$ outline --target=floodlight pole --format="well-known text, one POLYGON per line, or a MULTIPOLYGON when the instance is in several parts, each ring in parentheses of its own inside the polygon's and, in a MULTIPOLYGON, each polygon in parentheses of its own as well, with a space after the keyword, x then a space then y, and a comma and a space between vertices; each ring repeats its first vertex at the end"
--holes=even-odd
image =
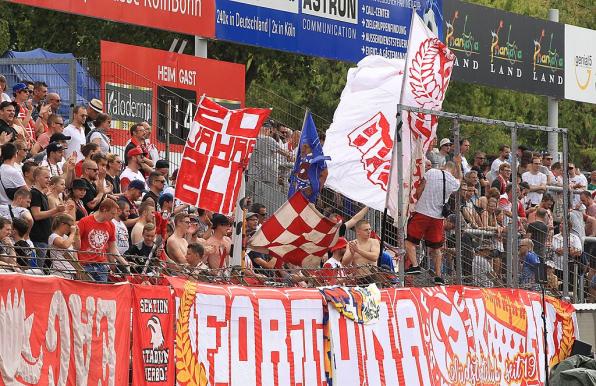
MULTIPOLYGON (((558 100, 553 97, 548 97, 548 126, 553 127, 558 127, 558 100)), ((561 161, 558 156, 558 134, 555 132, 548 132, 548 151, 555 161, 561 161)), ((559 9, 549 9, 549 20, 555 22, 559 21, 559 9)))
POLYGON ((518 277, 519 266, 518 251, 518 239, 517 234, 519 218, 518 217, 518 204, 519 200, 518 193, 517 170, 517 152, 518 148, 517 139, 517 125, 513 125, 511 128, 511 146, 512 162, 511 166, 512 172, 511 208, 512 217, 511 220, 511 225, 507 236, 510 237, 511 253, 507 253, 507 258, 512 260, 507 262, 508 268, 511 273, 511 283, 507 282, 509 286, 516 288, 519 282, 518 277))
POLYGON ((562 133, 563 149, 563 229, 561 233, 563 241, 563 282, 562 295, 564 299, 569 297, 569 251, 569 218, 570 198, 569 181, 568 158, 568 140, 567 133, 562 133))

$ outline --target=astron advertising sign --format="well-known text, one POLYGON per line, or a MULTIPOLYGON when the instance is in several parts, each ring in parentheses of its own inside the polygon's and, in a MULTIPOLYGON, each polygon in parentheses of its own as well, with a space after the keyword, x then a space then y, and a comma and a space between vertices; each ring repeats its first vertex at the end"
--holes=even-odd
MULTIPOLYGON (((150 122, 155 128, 151 134, 156 137, 152 140, 165 146, 166 117, 171 120, 171 142, 175 151, 182 151, 180 144, 184 143, 194 116, 193 106, 203 94, 217 101, 224 101, 236 107, 243 106, 245 98, 245 69, 243 65, 202 58, 165 51, 117 43, 101 41, 102 80, 102 99, 108 112, 116 122, 112 128, 124 131, 128 130, 131 124, 144 120, 150 122)), ((113 135, 115 141, 129 138, 127 135, 113 135)))
POLYGON ((564 57, 565 29, 563 24, 532 18, 495 9, 456 1, 444 2, 444 21, 445 41, 456 57, 452 79, 471 83, 475 83, 524 92, 563 98, 565 85, 565 61, 564 57))
POLYGON ((204 37, 213 37, 215 32, 214 0, 58 0, 8 0, 17 3, 91 17, 143 26, 192 35, 198 35, 204 37))
POLYGON ((584 102, 596 104, 596 31, 569 25, 565 25, 565 99, 569 99, 584 102))

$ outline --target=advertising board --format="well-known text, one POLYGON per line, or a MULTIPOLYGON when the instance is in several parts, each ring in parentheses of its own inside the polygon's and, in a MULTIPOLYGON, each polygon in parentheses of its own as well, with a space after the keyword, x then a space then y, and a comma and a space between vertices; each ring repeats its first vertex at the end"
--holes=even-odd
POLYGON ((202 58, 160 50, 105 41, 101 41, 102 76, 102 99, 107 110, 114 120, 112 136, 115 145, 125 145, 119 142, 128 140, 128 130, 132 124, 145 120, 157 127, 153 132, 153 142, 158 141, 164 149, 166 121, 170 121, 171 142, 175 151, 181 151, 195 114, 195 104, 203 94, 214 100, 225 100, 230 106, 239 107, 244 106, 245 94, 245 70, 243 65, 202 58))
POLYGON ((584 102, 596 104, 596 43, 596 31, 565 24, 565 99, 569 99, 584 102))
POLYGON ((565 87, 565 62, 564 57, 565 29, 563 24, 548 21, 515 14, 477 5, 451 0, 444 3, 444 23, 445 41, 456 56, 453 73, 453 79, 470 83, 475 83, 524 92, 563 98, 565 87))

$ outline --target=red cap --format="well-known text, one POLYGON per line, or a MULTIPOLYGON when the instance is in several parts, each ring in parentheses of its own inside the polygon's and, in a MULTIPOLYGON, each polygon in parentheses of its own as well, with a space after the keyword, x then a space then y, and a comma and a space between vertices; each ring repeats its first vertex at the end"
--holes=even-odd
POLYGON ((127 153, 127 157, 130 158, 130 157, 144 154, 143 150, 139 147, 134 147, 127 153))
POLYGON ((345 237, 339 237, 335 245, 332 247, 330 249, 331 252, 334 252, 341 249, 346 248, 348 243, 345 237))

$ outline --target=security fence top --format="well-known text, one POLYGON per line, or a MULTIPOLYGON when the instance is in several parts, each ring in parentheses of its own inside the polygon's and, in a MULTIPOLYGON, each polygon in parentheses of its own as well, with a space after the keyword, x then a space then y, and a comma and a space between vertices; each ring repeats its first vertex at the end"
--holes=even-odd
POLYGON ((36 58, 0 58, 0 64, 30 65, 58 64, 69 64, 77 61, 77 58, 64 58, 60 59, 42 58, 44 59, 36 58))
POLYGON ((398 112, 403 110, 407 111, 433 115, 440 117, 462 121, 485 124, 488 125, 500 125, 511 129, 515 127, 516 128, 526 129, 539 131, 567 133, 567 128, 560 128, 547 126, 543 126, 516 122, 470 116, 457 113, 454 113, 443 111, 432 110, 398 104, 397 106, 398 112))

